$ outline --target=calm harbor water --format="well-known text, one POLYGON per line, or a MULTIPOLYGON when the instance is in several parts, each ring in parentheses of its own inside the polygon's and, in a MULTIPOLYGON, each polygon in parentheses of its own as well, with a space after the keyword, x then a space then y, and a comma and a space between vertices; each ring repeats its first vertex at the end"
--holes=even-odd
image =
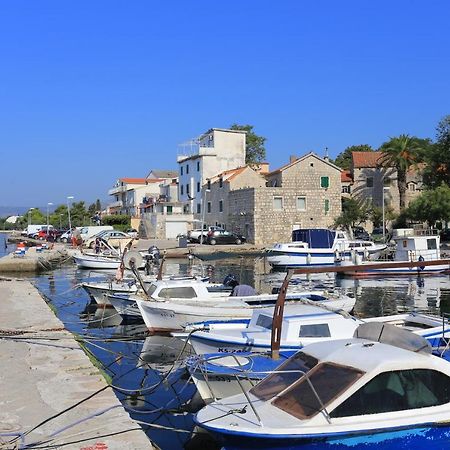
MULTIPOLYGON (((145 327, 140 323, 122 323, 120 316, 109 310, 96 309, 89 304, 89 297, 78 285, 89 278, 105 278, 105 273, 76 270, 75 266, 68 266, 36 278, 36 285, 56 309, 58 316, 70 331, 84 337, 86 341, 86 347, 101 363, 104 371, 109 377, 117 395, 133 417, 149 424, 145 429, 149 437, 164 450, 168 449, 213 448, 219 448, 212 444, 199 443, 191 440, 194 427, 190 401, 195 397, 195 388, 187 376, 182 364, 183 359, 189 352, 182 342, 170 337, 154 336, 144 339, 145 327), (174 363, 178 356, 180 364, 174 363)), ((321 274, 308 277, 304 276, 294 279, 298 288, 325 288, 355 295, 356 299, 355 313, 362 317, 392 314, 398 312, 417 310, 439 315, 443 312, 450 312, 450 276, 418 278, 376 279, 336 279, 333 275, 321 274)), ((170 273, 209 274, 214 281, 220 282, 229 272, 237 275, 241 282, 254 285, 260 292, 271 292, 272 288, 280 285, 284 273, 269 273, 263 259, 243 258, 216 261, 209 265, 189 264, 185 262, 168 262, 165 272, 170 273)))

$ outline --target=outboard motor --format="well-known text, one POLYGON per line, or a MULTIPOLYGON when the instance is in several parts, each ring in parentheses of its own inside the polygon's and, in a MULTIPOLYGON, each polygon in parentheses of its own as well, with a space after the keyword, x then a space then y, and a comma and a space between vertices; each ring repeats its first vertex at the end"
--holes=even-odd
POLYGON ((160 250, 155 246, 153 245, 149 247, 147 255, 145 255, 145 272, 148 276, 152 273, 152 266, 157 265, 160 263, 161 255, 160 250))

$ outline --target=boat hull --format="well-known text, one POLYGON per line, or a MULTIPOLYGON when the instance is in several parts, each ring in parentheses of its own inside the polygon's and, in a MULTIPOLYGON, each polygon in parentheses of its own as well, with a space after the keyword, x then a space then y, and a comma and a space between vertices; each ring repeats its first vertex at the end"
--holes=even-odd
POLYGON ((73 258, 78 267, 82 269, 108 269, 106 270, 116 269, 120 266, 121 262, 120 260, 116 260, 111 258, 107 258, 91 256, 73 256, 73 258))
POLYGON ((323 434, 316 436, 280 435, 276 436, 270 435, 253 435, 242 433, 228 433, 227 429, 220 433, 213 428, 200 424, 199 425, 211 432, 221 441, 224 449, 229 450, 260 449, 265 450, 347 450, 351 449, 378 450, 442 450, 450 448, 450 428, 447 424, 441 425, 429 425, 400 428, 395 429, 371 430, 360 432, 341 433, 334 435, 323 434))

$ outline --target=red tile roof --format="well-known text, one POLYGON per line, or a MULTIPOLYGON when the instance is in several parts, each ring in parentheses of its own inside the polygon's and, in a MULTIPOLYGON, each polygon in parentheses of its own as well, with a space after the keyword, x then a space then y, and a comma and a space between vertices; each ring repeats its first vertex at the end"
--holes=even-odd
POLYGON ((354 168, 375 168, 379 166, 379 160, 382 154, 382 152, 377 151, 373 152, 369 151, 367 152, 352 152, 353 164, 354 168))
POLYGON ((352 182, 353 180, 351 176, 351 174, 350 170, 343 170, 341 173, 341 182, 352 182))

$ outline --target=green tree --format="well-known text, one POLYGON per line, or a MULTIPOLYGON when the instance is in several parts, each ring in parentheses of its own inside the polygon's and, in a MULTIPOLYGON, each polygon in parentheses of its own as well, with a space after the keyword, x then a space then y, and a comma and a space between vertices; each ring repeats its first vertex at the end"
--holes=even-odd
POLYGON ((342 227, 346 228, 353 227, 360 224, 364 222, 368 219, 370 212, 370 208, 364 203, 360 202, 353 198, 347 198, 343 197, 342 200, 342 212, 340 216, 336 219, 334 223, 334 227, 342 227))
POLYGON ((266 138, 255 134, 253 130, 254 126, 250 125, 245 125, 233 124, 229 129, 236 130, 246 131, 246 164, 257 164, 264 161, 266 154, 265 144, 266 138))
POLYGON ((72 226, 81 226, 89 224, 89 214, 86 210, 84 201, 79 201, 81 202, 74 202, 71 207, 71 210, 70 210, 72 226))
POLYGON ((392 138, 388 141, 382 144, 380 148, 382 155, 379 160, 381 166, 387 168, 395 167, 397 174, 397 180, 399 195, 399 200, 400 212, 404 211, 406 204, 405 200, 407 187, 406 182, 406 176, 409 169, 414 165, 418 164, 421 160, 421 156, 423 153, 423 148, 419 139, 405 134, 400 135, 400 136, 392 138))
POLYGON ((450 221, 450 186, 443 182, 440 186, 435 189, 426 190, 417 198, 410 203, 406 211, 408 217, 413 220, 426 221, 430 226, 434 226, 437 221, 447 222, 450 221))
POLYGON ((346 170, 350 169, 352 161, 352 152, 369 152, 374 150, 370 145, 366 144, 359 145, 355 145, 347 147, 344 151, 339 154, 334 161, 334 164, 343 169, 346 170))
POLYGON ((102 209, 100 199, 97 199, 95 204, 96 210, 97 211, 101 211, 102 209))
POLYGON ((434 145, 430 145, 424 154, 424 158, 426 165, 424 169, 424 181, 425 185, 431 188, 435 188, 440 186, 442 182, 446 183, 448 186, 450 183, 450 115, 446 115, 439 123, 436 129, 436 142, 434 145))

